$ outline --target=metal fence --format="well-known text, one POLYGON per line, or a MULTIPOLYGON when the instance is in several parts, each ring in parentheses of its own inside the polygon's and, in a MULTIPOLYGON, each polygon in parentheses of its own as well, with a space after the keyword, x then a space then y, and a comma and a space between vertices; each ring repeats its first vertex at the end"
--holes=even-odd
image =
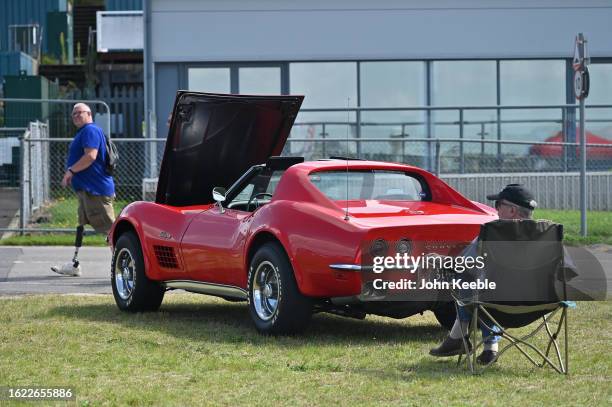
POLYGON ((45 142, 32 143, 28 140, 34 139, 39 140, 48 140, 48 125, 40 122, 34 122, 29 124, 28 128, 21 140, 20 145, 21 156, 20 187, 21 202, 20 205, 20 228, 23 229, 30 223, 32 214, 40 209, 50 199, 50 169, 48 164, 49 160, 49 144, 45 142))
POLYGON ((110 108, 110 134, 112 138, 134 138, 142 136, 142 130, 144 115, 144 92, 142 86, 115 86, 111 87, 101 87, 97 92, 96 97, 107 103, 110 108))
MULTIPOLYGON (((486 200, 486 195, 500 190, 509 183, 522 183, 535 193, 539 208, 552 209, 578 209, 580 205, 580 173, 557 172, 559 173, 507 173, 442 175, 441 178, 459 192, 473 200, 490 205, 492 201, 486 200)), ((588 172, 587 177, 587 209, 595 211, 612 211, 612 172, 588 172)))
MULTIPOLYGON (((0 232, 53 232, 73 232, 77 219, 77 201, 74 192, 69 188, 61 186, 61 181, 66 168, 65 163, 72 138, 50 138, 48 132, 50 127, 44 123, 37 122, 31 124, 19 139, 17 149, 19 158, 17 183, 20 191, 19 212, 14 215, 19 216, 19 228, 1 228, 0 232)), ((116 199, 115 208, 116 212, 130 202, 142 199, 143 177, 146 171, 143 158, 147 147, 150 143, 160 144, 159 149, 163 151, 165 139, 150 140, 138 139, 114 139, 121 158, 114 176, 116 188, 116 199)))
MULTIPOLYGON (((24 192, 23 211, 25 215, 21 220, 21 229, 27 231, 73 231, 76 220, 76 199, 71 189, 62 187, 60 183, 65 170, 65 161, 72 138, 51 138, 44 136, 49 126, 39 123, 30 127, 20 142, 20 149, 23 157, 21 187, 24 192)), ((510 182, 524 182, 536 191, 541 207, 552 209, 577 209, 579 200, 579 183, 577 174, 568 172, 544 173, 501 172, 507 168, 520 169, 535 163, 504 155, 501 162, 493 158, 480 156, 472 158, 465 156, 466 168, 489 166, 494 171, 478 174, 451 174, 441 170, 441 176, 469 198, 486 202, 482 196, 510 182)), ((157 178, 146 178, 147 172, 144 158, 151 142, 157 144, 158 151, 164 151, 165 139, 115 139, 121 158, 115 175, 116 193, 116 211, 133 200, 154 200, 157 178)), ((612 172, 588 173, 588 201, 590 210, 612 210, 611 188, 612 172)), ((441 169, 456 168, 461 157, 448 149, 437 148, 436 162, 441 169)), ((409 158, 398 153, 398 156, 375 155, 366 158, 394 161, 407 161, 411 164, 422 165, 422 157, 416 157, 412 163, 409 158)), ((412 152, 425 143, 420 140, 404 141, 412 152)), ((324 158, 312 153, 309 159, 324 158)), ((519 142, 534 145, 543 143, 519 142)), ((505 143, 501 141, 502 147, 506 147, 505 143)))
MULTIPOLYGON (((45 122, 48 127, 49 138, 72 138, 76 130, 72 122, 71 115, 73 105, 81 100, 49 99, 28 99, 0 98, 0 185, 17 187, 19 183, 20 148, 14 148, 19 145, 19 141, 23 136, 25 130, 31 122, 45 122)), ((104 101, 87 101, 94 115, 96 123, 100 125, 107 134, 111 126, 110 108, 104 101)), ((56 153, 52 148, 51 155, 56 153)))
MULTIPOLYGON (((578 105, 539 105, 535 106, 442 106, 374 108, 301 109, 284 152, 289 155, 302 155, 315 158, 336 155, 401 162, 417 165, 432 172, 436 171, 436 155, 442 157, 440 171, 458 173, 484 173, 496 171, 577 171, 580 163, 578 127, 578 105)), ((612 166, 612 105, 591 105, 586 108, 586 142, 593 144, 588 152, 590 170, 610 170, 612 166)))
MULTIPOLYGON (((434 167, 439 176, 453 187, 470 199, 490 204, 485 195, 498 190, 510 183, 524 183, 537 195, 540 208, 553 209, 579 209, 580 186, 579 172, 553 172, 539 171, 523 172, 525 168, 541 168, 541 158, 508 154, 500 156, 483 154, 479 151, 461 156, 453 149, 443 149, 439 147, 445 143, 457 143, 455 139, 447 140, 434 139, 435 152, 434 167), (459 174, 457 170, 462 159, 469 174, 459 174)), ((599 171, 587 173, 587 201, 589 210, 612 211, 612 171, 604 172, 599 171)), ((395 154, 371 154, 360 158, 393 162, 402 162, 419 167, 423 166, 423 155, 404 155, 399 147, 395 154)), ((485 143, 501 146, 503 151, 514 146, 544 146, 561 148, 565 147, 578 148, 578 143, 557 143, 522 141, 504 141, 490 140, 485 143)), ((141 200, 154 200, 158 178, 143 178, 141 200)), ((429 139, 403 140, 404 149, 415 152, 423 152, 429 139)), ((314 160, 336 155, 343 156, 341 148, 336 144, 327 147, 329 155, 323 156, 315 152, 306 155, 306 160, 314 160)), ((604 144, 587 144, 587 155, 596 148, 612 153, 612 145, 604 144)), ((562 166, 563 162, 562 158, 548 158, 547 166, 562 166)), ((375 143, 387 142, 398 143, 396 139, 375 139, 375 143)), ((309 140, 315 143, 327 143, 331 140, 309 140)), ((592 168, 594 163, 600 165, 596 160, 590 160, 588 165, 592 168)), ((463 142, 480 144, 481 140, 471 141, 467 140, 463 142)), ((300 155, 284 151, 283 155, 300 155)), ((362 143, 372 142, 367 139, 361 139, 362 143)), ((482 147, 478 146, 474 150, 478 150, 482 147)), ((612 166, 606 167, 612 170, 612 166)))
MULTIPOLYGON (((574 176, 580 157, 576 135, 575 106, 546 106, 549 111, 542 119, 520 118, 529 108, 498 107, 416 108, 406 110, 415 115, 414 120, 392 121, 387 117, 371 115, 384 113, 386 109, 328 109, 324 113, 334 116, 322 121, 311 115, 322 112, 306 109, 300 113, 282 155, 303 156, 308 160, 327 158, 334 155, 411 164, 438 173, 471 199, 479 200, 483 182, 496 183, 495 191, 504 182, 523 181, 529 171, 529 180, 525 181, 536 190, 542 207, 578 209, 579 193, 574 176), (537 137, 529 137, 520 131, 521 126, 543 126, 537 137), (544 141, 555 134, 560 142, 544 141), (491 112, 492 118, 485 120, 482 111, 491 112), (339 121, 339 115, 348 115, 348 121, 339 121)), ((0 160, 9 161, 0 164, 0 182, 20 187, 24 197, 20 231, 73 231, 76 221, 76 199, 71 189, 61 187, 68 149, 75 131, 69 115, 75 101, 19 101, 5 99, 1 101, 4 127, 0 126, 0 160), (44 117, 45 123, 28 124, 28 118, 44 117), (7 176, 10 168, 16 173, 7 176)), ((117 197, 116 212, 133 200, 154 199, 156 183, 150 168, 159 168, 166 139, 143 139, 133 123, 124 129, 137 133, 130 137, 113 139, 121 156, 115 178, 117 197)), ((590 143, 587 149, 588 169, 599 174, 589 174, 588 199, 593 210, 612 210, 610 195, 610 176, 612 168, 612 143, 590 143)), ((604 135, 607 128, 612 129, 612 105, 591 107, 607 114, 592 114, 596 118, 587 121, 587 130, 604 135)), ((107 131, 113 126, 107 103, 88 102, 96 114, 96 121, 107 131)), ((127 116, 131 115, 129 108, 120 111, 127 116)))
MULTIPOLYGON (((475 174, 480 173, 513 172, 547 172, 576 171, 580 158, 579 143, 514 140, 493 140, 442 138, 413 138, 399 139, 395 138, 325 139, 290 138, 282 155, 295 156, 304 156, 307 160, 325 158, 332 156, 357 157, 363 159, 404 163, 427 169, 436 174, 461 173, 475 174), (428 156, 430 143, 433 147, 432 157, 428 156), (358 155, 354 152, 360 145, 362 153, 358 155), (542 150, 543 154, 533 154, 542 150)), ((605 171, 612 170, 612 144, 587 143, 587 167, 589 171, 605 171)))

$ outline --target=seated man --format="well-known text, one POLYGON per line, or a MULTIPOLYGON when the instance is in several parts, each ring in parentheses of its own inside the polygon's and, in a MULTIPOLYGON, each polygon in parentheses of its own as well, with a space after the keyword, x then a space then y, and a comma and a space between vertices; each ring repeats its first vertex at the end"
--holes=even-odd
MULTIPOLYGON (((495 206, 500 219, 532 219, 532 211, 536 208, 537 204, 532 193, 521 184, 508 184, 499 194, 488 195, 487 198, 495 201, 495 206)), ((458 315, 450 332, 441 345, 429 351, 432 356, 441 357, 452 356, 465 353, 462 337, 462 333, 467 335, 471 314, 464 308, 459 306, 458 315)), ((484 349, 477 359, 479 364, 487 364, 496 361, 500 337, 494 334, 500 329, 494 325, 489 329, 481 326, 484 343, 484 349)), ((477 238, 463 251, 462 255, 475 257, 478 243, 477 238)), ((468 339, 468 347, 471 345, 468 339)))

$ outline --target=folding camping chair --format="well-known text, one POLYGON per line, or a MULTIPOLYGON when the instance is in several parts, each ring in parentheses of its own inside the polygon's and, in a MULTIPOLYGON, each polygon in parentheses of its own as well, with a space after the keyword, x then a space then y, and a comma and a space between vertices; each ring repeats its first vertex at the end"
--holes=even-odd
MULTIPOLYGON (((510 342, 499 350, 497 360, 509 349, 515 347, 531 362, 538 367, 550 366, 559 373, 568 374, 568 342, 567 309, 576 305, 567 301, 566 276, 563 259, 563 226, 549 221, 519 220, 498 220, 482 225, 479 236, 478 253, 485 258, 485 266, 480 273, 472 273, 471 279, 487 279, 496 283, 496 290, 451 290, 457 306, 465 307, 472 315, 467 337, 472 337, 473 349, 469 350, 465 331, 463 335, 467 366, 472 373, 482 373, 492 362, 480 369, 476 369, 476 356, 484 341, 477 341, 478 326, 492 330, 495 324, 500 331, 496 334, 510 342), (547 343, 544 351, 529 342, 543 328, 547 334, 547 343), (510 333, 508 329, 528 326, 538 320, 539 324, 526 335, 516 336, 510 333), (561 333, 563 337, 563 358, 558 339, 561 333), (556 363, 549 356, 553 347, 556 354, 556 363), (558 325, 554 327, 554 316, 559 313, 558 325), (537 354, 535 358, 527 352, 529 348, 537 354)), ((463 358, 460 354, 458 361, 458 366, 463 358)))

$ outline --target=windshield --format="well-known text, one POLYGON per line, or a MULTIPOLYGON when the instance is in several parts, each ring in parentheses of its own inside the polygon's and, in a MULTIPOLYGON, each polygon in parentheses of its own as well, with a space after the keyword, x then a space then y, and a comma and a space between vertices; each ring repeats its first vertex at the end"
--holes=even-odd
POLYGON ((420 201, 425 200, 428 195, 423 183, 415 175, 399 171, 371 170, 359 170, 355 171, 323 171, 310 174, 310 181, 331 200, 346 200, 348 195, 348 200, 397 200, 420 201))
POLYGON ((247 211, 252 211, 262 205, 268 203, 271 199, 285 170, 280 170, 270 171, 267 169, 263 169, 249 179, 247 183, 237 193, 234 197, 226 201, 223 205, 231 209, 247 211))

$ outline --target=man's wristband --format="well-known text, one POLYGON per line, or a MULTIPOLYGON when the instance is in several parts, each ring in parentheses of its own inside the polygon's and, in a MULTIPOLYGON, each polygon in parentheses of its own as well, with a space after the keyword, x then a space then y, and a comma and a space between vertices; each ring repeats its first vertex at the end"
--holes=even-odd
POLYGON ((71 169, 73 168, 69 167, 68 170, 72 175, 75 175, 75 172, 71 169))

